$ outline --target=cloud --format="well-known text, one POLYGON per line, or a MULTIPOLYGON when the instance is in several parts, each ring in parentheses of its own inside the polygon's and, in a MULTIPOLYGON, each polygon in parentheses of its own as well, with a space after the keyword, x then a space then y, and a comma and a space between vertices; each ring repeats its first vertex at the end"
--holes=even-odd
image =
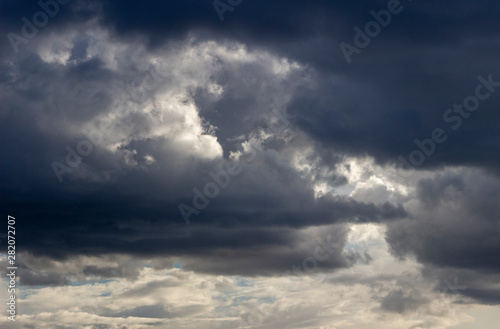
MULTIPOLYGON (((59 259, 74 255, 94 255, 120 253, 137 255, 192 256, 197 265, 185 264, 201 271, 273 275, 283 271, 295 260, 301 260, 306 256, 299 249, 283 252, 299 238, 300 234, 290 229, 350 222, 381 222, 406 217, 406 212, 401 205, 388 202, 364 203, 329 193, 317 195, 316 184, 342 185, 346 180, 335 169, 341 158, 317 154, 315 142, 287 125, 285 130, 272 130, 269 121, 278 120, 272 110, 285 107, 294 91, 307 80, 307 70, 299 64, 261 50, 251 51, 240 43, 194 42, 187 40, 170 44, 153 54, 144 47, 138 47, 114 40, 107 33, 96 30, 85 33, 65 31, 57 41, 66 45, 68 53, 80 52, 79 56, 60 57, 32 44, 32 53, 23 55, 8 68, 9 76, 27 76, 22 84, 15 78, 5 84, 7 111, 3 120, 4 133, 17 134, 14 127, 23 124, 23 135, 6 143, 7 160, 1 165, 9 173, 4 189, 9 198, 2 200, 8 208, 33 224, 26 232, 25 250, 59 259), (202 188, 212 176, 231 162, 239 162, 241 173, 199 214, 191 219, 193 227, 187 228, 178 207, 181 202, 192 206, 194 191, 202 188), (25 207, 16 203, 22 191, 12 186, 32 189, 22 198, 32 206, 25 207), (267 263, 261 255, 265 248, 271 249, 267 263), (234 249, 223 257, 221 251, 228 247, 234 249), (15 107, 28 107, 31 111, 15 111, 15 107), (233 104, 245 104, 235 112, 233 104), (31 151, 21 157, 20 149, 31 151), (249 152, 253 152, 252 161, 247 161, 249 152), (199 262, 200 257, 207 259, 209 263, 199 262), (231 258, 240 266, 231 266, 231 258), (234 132, 225 127, 238 127, 234 132)), ((85 273, 106 276, 129 276, 112 267, 91 267, 85 267, 85 273)), ((340 254, 321 266, 328 268, 345 267, 354 260, 346 261, 340 254)), ((339 244, 345 237, 336 234, 339 244)))
POLYGON ((19 218, 19 273, 24 311, 19 317, 25 326, 128 328, 166 327, 203 328, 246 327, 252 320, 263 328, 447 328, 465 320, 460 308, 499 303, 498 220, 500 115, 498 92, 498 5, 491 1, 401 1, 402 11, 348 64, 339 45, 354 42, 358 31, 389 5, 387 1, 328 2, 322 1, 242 1, 220 19, 212 1, 93 1, 47 2, 59 9, 44 24, 36 23, 44 4, 24 1, 0 1, 0 29, 6 33, 0 40, 0 87, 2 98, 0 129, 2 142, 0 207, 19 218), (409 177, 402 170, 400 161, 420 152, 427 156, 409 177), (466 104, 481 83, 487 96, 475 110, 466 104), (425 149, 437 128, 447 137, 431 151, 425 149), (13 48, 12 32, 24 39, 13 48))
POLYGON ((388 225, 387 239, 395 256, 404 257, 415 255, 418 261, 426 265, 430 276, 458 278, 459 284, 468 288, 458 291, 451 291, 444 283, 440 284, 441 288, 451 293, 464 295, 486 303, 498 303, 498 290, 493 282, 498 278, 499 272, 497 249, 500 241, 498 226, 498 177, 473 169, 462 169, 454 172, 436 174, 430 179, 422 179, 418 186, 418 199, 408 210, 412 218, 388 225))
MULTIPOLYGON (((250 278, 246 277, 203 273, 170 267, 162 269, 151 267, 147 258, 134 264, 140 275, 133 279, 117 277, 113 280, 83 281, 69 286, 25 288, 22 299, 23 311, 19 320, 24 325, 37 325, 41 327, 67 326, 80 327, 89 326, 147 328, 163 327, 212 328, 260 326, 266 328, 293 326, 300 328, 322 327, 373 328, 397 328, 419 324, 423 327, 427 325, 444 326, 457 324, 463 318, 452 297, 443 298, 432 288, 435 281, 429 280, 418 272, 414 262, 398 263, 388 252, 384 240, 384 228, 373 224, 354 225, 346 245, 363 247, 368 245, 374 258, 372 262, 354 267, 323 273, 316 271, 301 274, 250 278), (395 312, 396 301, 405 306, 402 314, 395 312), (49 305, 44 300, 52 300, 49 305)), ((127 263, 122 255, 114 259, 110 257, 83 258, 46 266, 58 268, 63 272, 65 266, 72 270, 78 262, 85 264, 104 264, 127 263)), ((311 229, 307 232, 313 236, 320 233, 320 229, 311 229)))
POLYGON ((403 314, 410 310, 414 310, 428 301, 420 297, 420 298, 412 296, 405 296, 407 292, 400 290, 394 290, 382 299, 381 304, 382 309, 392 312, 403 314))

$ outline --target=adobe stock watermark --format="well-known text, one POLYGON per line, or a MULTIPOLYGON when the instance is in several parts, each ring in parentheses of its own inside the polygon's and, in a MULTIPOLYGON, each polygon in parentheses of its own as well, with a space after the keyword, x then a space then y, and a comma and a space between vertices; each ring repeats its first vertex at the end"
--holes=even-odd
MULTIPOLYGON (((443 119, 445 123, 452 124, 450 128, 454 131, 458 129, 462 126, 463 121, 467 119, 480 108, 480 103, 489 99, 497 87, 500 87, 500 82, 494 81, 491 73, 486 79, 481 75, 477 77, 479 83, 476 87, 473 95, 465 97, 461 104, 453 103, 453 109, 447 109, 443 114, 443 119)), ((432 130, 430 138, 422 139, 424 140, 415 139, 414 142, 417 147, 406 158, 402 156, 398 156, 399 166, 397 166, 397 171, 400 176, 406 178, 410 177, 415 171, 415 167, 419 167, 423 165, 427 158, 433 155, 437 149, 437 145, 442 144, 448 140, 448 136, 444 129, 438 127, 432 130)))
MULTIPOLYGON (((54 160, 51 165, 57 179, 62 183, 64 174, 68 173, 72 173, 74 169, 81 165, 83 158, 90 156, 93 152, 94 148, 100 145, 104 140, 104 132, 110 129, 111 122, 106 123, 101 120, 95 128, 82 130, 82 134, 87 138, 79 141, 76 146, 76 150, 69 145, 66 146, 65 164, 54 160)), ((124 102, 132 101, 141 102, 164 81, 165 77, 162 76, 152 68, 145 73, 144 76, 137 85, 129 83, 125 93, 121 94, 124 102)), ((119 121, 119 125, 125 126, 125 123, 119 121)))
MULTIPOLYGON (((237 176, 242 172, 241 161, 241 157, 238 161, 226 163, 225 168, 216 173, 212 171, 208 174, 212 180, 204 185, 203 189, 193 188, 193 192, 194 194, 191 206, 181 202, 178 206, 180 212, 186 224, 190 224, 190 217, 193 215, 197 215, 210 204, 210 199, 216 198, 220 193, 221 189, 225 189, 230 184, 231 176, 237 176)), ((275 108, 272 112, 274 120, 269 123, 269 127, 272 133, 277 134, 282 132, 290 124, 289 119, 295 118, 295 115, 288 114, 285 109, 281 112, 275 108)), ((253 162, 257 155, 257 149, 252 146, 249 152, 244 154, 245 158, 244 160, 247 164, 253 162)))
POLYGON ((7 269, 7 278, 9 279, 7 289, 8 296, 9 296, 7 304, 7 313, 11 315, 7 319, 15 322, 16 318, 16 272, 17 268, 16 263, 16 239, 15 241, 16 233, 16 219, 9 214, 7 224, 8 252, 7 260, 8 264, 7 269))
POLYGON ((357 26, 354 27, 355 35, 353 39, 354 46, 346 42, 341 42, 339 46, 348 64, 352 63, 352 56, 355 54, 360 54, 364 48, 365 48, 371 43, 371 39, 375 38, 380 35, 382 28, 386 28, 391 23, 393 15, 397 15, 401 13, 404 8, 401 4, 400 0, 389 0, 387 4, 387 10, 384 9, 377 12, 371 9, 370 14, 374 19, 365 24, 364 31, 357 26))
POLYGON ((12 32, 7 33, 7 37, 15 53, 17 54, 19 50, 19 46, 22 44, 27 44, 31 40, 37 36, 39 29, 45 27, 49 21, 49 17, 52 18, 58 14, 60 9, 60 5, 65 5, 72 0, 46 0, 48 1, 39 0, 38 4, 42 10, 36 12, 32 17, 31 22, 27 17, 23 16, 20 20, 24 23, 21 29, 21 33, 17 34, 12 32))
POLYGON ((214 0, 213 3, 214 8, 221 22, 224 21, 224 15, 227 11, 231 12, 244 1, 242 0, 228 0, 224 1, 220 0, 214 0))

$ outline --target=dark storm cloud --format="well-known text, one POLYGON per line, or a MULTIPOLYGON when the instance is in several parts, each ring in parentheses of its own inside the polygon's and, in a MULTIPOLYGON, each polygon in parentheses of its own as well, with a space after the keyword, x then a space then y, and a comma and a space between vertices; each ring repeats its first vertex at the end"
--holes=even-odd
POLYGON ((393 254, 404 258, 409 255, 415 255, 418 261, 427 265, 427 275, 441 280, 441 290, 470 297, 486 303, 499 303, 499 292, 495 286, 500 274, 500 260, 498 251, 500 250, 499 208, 498 199, 500 190, 498 178, 489 176, 477 171, 452 173, 421 181, 418 186, 418 194, 421 203, 411 213, 412 219, 389 224, 387 238, 393 254), (453 283, 455 279, 463 289, 450 289, 443 280, 453 283))
MULTIPOLYGON (((53 286, 68 285, 71 281, 67 274, 52 270, 44 271, 40 271, 29 266, 25 262, 20 260, 18 256, 17 267, 16 272, 19 278, 19 282, 21 285, 32 286, 53 286)), ((4 267, 2 268, 7 268, 9 266, 7 260, 0 263, 4 267)), ((5 275, 9 271, 3 270, 1 275, 5 275)))
MULTIPOLYGON (((473 93, 477 76, 492 74, 495 81, 500 81, 496 39, 499 33, 497 17, 500 11, 500 6, 493 1, 478 1, 443 2, 421 1, 417 3, 400 2, 404 10, 393 18, 391 22, 348 66, 338 45, 342 41, 353 43, 355 26, 362 27, 373 18, 369 11, 387 9, 387 1, 359 1, 355 3, 326 1, 261 1, 243 2, 231 12, 226 12, 227 19, 221 23, 212 3, 208 1, 177 2, 93 1, 71 3, 55 18, 76 15, 81 19, 99 16, 100 24, 125 40, 135 40, 138 35, 151 44, 158 46, 171 39, 182 39, 190 32, 197 32, 195 36, 207 39, 230 39, 272 50, 279 54, 302 62, 318 70, 317 86, 296 94, 290 108, 299 116, 294 124, 328 147, 354 155, 369 154, 381 162, 395 162, 399 155, 406 157, 417 148, 413 141, 427 139, 435 128, 443 128, 449 135, 447 142, 425 161, 422 167, 463 164, 498 168, 500 159, 492 154, 492 147, 500 142, 500 137, 496 127, 500 119, 500 100, 497 93, 481 104, 480 110, 467 119, 461 129, 454 131, 443 120, 443 112, 473 93)), ((9 1, 4 1, 5 11, 15 8, 4 23, 8 31, 16 26, 15 16, 22 16, 23 12, 9 1)), ((233 107, 239 104, 223 99, 219 105, 233 107)), ((53 29, 59 28, 58 20, 46 27, 53 29)), ((224 137, 231 133, 230 128, 219 133, 224 137)), ((74 58, 82 46, 74 47, 74 58)), ((24 12, 34 11, 32 3, 24 12)))
POLYGON ((259 47, 265 47, 290 58, 299 60, 318 70, 316 86, 296 94, 290 108, 298 117, 294 125, 303 130, 328 147, 355 155, 369 154, 381 162, 395 162, 399 155, 406 157, 418 147, 413 143, 415 139, 423 140, 429 137, 434 128, 443 128, 449 136, 447 142, 425 161, 422 167, 437 167, 448 164, 485 166, 493 170, 499 167, 499 158, 492 155, 493 147, 500 142, 500 137, 496 127, 500 119, 498 92, 481 105, 479 111, 466 120, 462 128, 454 132, 443 119, 444 112, 473 92, 479 75, 493 74, 494 81, 500 81, 496 54, 499 29, 497 17, 500 6, 492 1, 447 1, 436 3, 428 0, 417 3, 400 2, 404 9, 398 16, 393 16, 390 24, 348 66, 338 46, 341 41, 353 44, 355 25, 363 28, 365 23, 373 19, 369 11, 386 9, 387 1, 359 1, 355 3, 326 1, 311 1, 306 3, 298 1, 259 1, 245 2, 226 14, 227 18, 221 23, 217 18, 210 2, 177 4, 169 3, 148 4, 131 2, 103 2, 102 21, 125 39, 133 31, 149 37, 154 45, 167 38, 196 30, 205 30, 210 37, 235 39, 259 47))
POLYGON ((30 272, 31 271, 19 270, 18 274, 20 278, 20 284, 30 286, 41 286, 39 285, 47 286, 66 285, 70 283, 69 279, 61 275, 53 273, 45 274, 41 274, 30 272))
POLYGON ((361 61, 361 65, 352 64, 354 69, 349 74, 333 75, 325 77, 318 76, 318 88, 297 92, 288 112, 298 114, 293 123, 327 146, 346 153, 356 155, 369 154, 380 162, 395 162, 399 155, 408 160, 411 151, 420 150, 415 141, 423 142, 431 138, 433 129, 439 128, 445 131, 448 139, 442 144, 436 144, 436 149, 419 168, 429 168, 447 165, 467 165, 484 166, 494 170, 498 169, 499 159, 493 149, 500 141, 495 125, 500 119, 500 99, 497 92, 491 94, 490 98, 480 103, 477 111, 464 113, 467 118, 461 120, 458 129, 444 119, 446 111, 453 108, 454 104, 462 104, 465 98, 472 95, 479 82, 477 77, 492 75, 494 82, 500 82, 500 73, 496 69, 497 58, 487 53, 476 55, 475 47, 464 47, 435 50, 415 49, 406 51, 393 46, 385 51, 392 55, 372 56, 368 54, 361 61), (461 65, 458 70, 459 58, 466 58, 472 65, 461 65), (453 52, 457 60, 445 60, 453 52), (422 57, 415 57, 414 53, 422 51, 422 57), (440 63, 439 67, 432 63, 440 63))
POLYGON ((491 305, 500 305, 500 289, 498 289, 497 284, 500 279, 500 275, 498 271, 478 271, 459 268, 441 268, 431 265, 424 270, 425 275, 432 278, 437 278, 439 282, 435 288, 437 291, 455 295, 460 297, 459 302, 464 302, 469 301, 463 299, 468 299, 473 301, 491 305))
POLYGON ((140 272, 135 268, 128 268, 123 266, 119 267, 108 267, 110 266, 103 267, 99 267, 94 265, 90 265, 83 268, 83 273, 84 275, 100 277, 101 278, 114 278, 125 277, 133 279, 137 278, 140 272))
MULTIPOLYGON (((212 170, 217 171, 227 160, 182 159, 183 151, 165 137, 143 138, 140 133, 150 131, 154 124, 141 113, 131 112, 124 118, 124 127, 109 126, 105 138, 126 131, 131 139, 119 146, 119 150, 137 152, 131 157, 143 166, 146 154, 153 154, 158 164, 143 170, 132 167, 110 150, 98 145, 74 172, 66 175, 60 184, 50 164, 56 161, 64 164, 68 146, 74 148, 84 138, 81 126, 113 111, 113 103, 126 89, 126 82, 142 72, 124 57, 124 66, 113 70, 98 56, 86 60, 91 37, 84 32, 72 38, 70 55, 65 65, 55 62, 49 63, 33 52, 22 53, 10 62, 3 64, 4 110, 1 123, 5 156, 2 160, 2 206, 24 219, 23 248, 38 256, 45 255, 60 259, 79 254, 94 255, 114 253, 124 253, 139 256, 185 256, 192 260, 185 265, 200 271, 271 275, 287 269, 295 262, 302 262, 309 251, 301 250, 283 252, 281 248, 293 247, 302 237, 292 229, 329 224, 355 222, 383 222, 405 217, 406 213, 401 205, 361 203, 348 198, 326 195, 316 200, 311 182, 301 176, 297 169, 280 159, 277 152, 304 146, 301 137, 286 144, 279 135, 268 137, 252 163, 242 163, 242 173, 232 179, 231 184, 198 215, 192 218, 192 225, 187 229, 178 208, 179 202, 192 203, 193 187, 202 188, 212 170), (219 254, 227 247, 234 251, 222 258, 219 254)), ((230 83, 251 75, 257 81, 265 80, 270 73, 256 64, 244 71, 222 71, 221 82, 231 84, 230 95, 242 104, 252 96, 256 99, 238 112, 246 120, 236 121, 229 115, 232 104, 221 104, 219 122, 207 113, 207 118, 225 132, 227 126, 235 126, 238 133, 250 131, 263 121, 262 113, 268 109, 261 106, 274 94, 279 96, 280 90, 272 84, 262 92, 260 84, 230 83)), ((84 267, 83 275, 104 277, 137 275, 121 268, 89 266, 84 267)), ((360 259, 357 254, 343 255, 339 252, 321 265, 323 269, 345 267, 360 259)), ((342 157, 329 155, 324 150, 324 156, 313 168, 319 170, 324 166, 333 170, 342 157)), ((341 185, 347 180, 335 172, 325 171, 316 176, 341 185)), ((340 230, 336 240, 345 241, 346 231, 340 230)), ((230 133, 220 138, 226 140, 235 135, 230 133)))
POLYGON ((2 0, 0 3, 0 26, 2 33, 0 40, 3 56, 15 54, 25 51, 28 44, 37 42, 37 38, 42 35, 46 35, 53 31, 63 30, 76 23, 84 22, 97 16, 97 8, 89 2, 76 0, 49 0, 37 1, 25 0, 21 1, 9 0, 2 0))
MULTIPOLYGON (((275 41, 284 43, 318 37, 333 37, 338 39, 353 34, 354 25, 363 25, 373 18, 369 11, 386 9, 388 4, 387 0, 346 2, 340 1, 268 1, 261 0, 248 2, 244 1, 225 13, 225 20, 221 23, 212 1, 169 2, 101 1, 89 2, 101 4, 102 24, 111 28, 121 35, 141 33, 155 40, 168 38, 174 35, 178 37, 195 29, 205 29, 236 38, 245 38, 256 43, 275 41)), ((496 17, 500 9, 499 5, 490 0, 474 1, 442 1, 438 3, 429 0, 416 3, 399 1, 405 12, 405 18, 395 22, 395 27, 383 32, 388 38, 403 41, 409 37, 418 43, 459 42, 464 38, 481 35, 495 35, 495 29, 499 27, 496 17)))
POLYGON ((303 233, 293 231, 293 235, 286 246, 255 246, 251 248, 240 248, 232 249, 224 248, 214 249, 201 257, 189 257, 183 261, 183 269, 215 274, 220 273, 231 275, 264 276, 281 274, 298 276, 353 266, 357 263, 370 263, 372 259, 368 253, 350 252, 344 251, 348 230, 342 225, 338 225, 323 229, 321 236, 317 237, 315 241, 303 233))
MULTIPOLYGON (((405 9, 348 65, 338 45, 343 41, 353 43, 354 28, 372 20, 370 10, 386 9, 387 1, 245 1, 220 21, 211 1, 71 1, 26 45, 15 56, 4 34, 0 45, 3 49, 1 66, 2 104, 0 128, 2 136, 2 207, 25 219, 22 231, 23 248, 34 253, 63 258, 73 254, 127 253, 141 255, 189 256, 187 267, 209 272, 268 274, 283 270, 306 256, 307 252, 283 253, 281 248, 297 244, 301 237, 291 229, 346 222, 389 222, 408 216, 401 205, 360 203, 347 198, 325 196, 315 200, 313 187, 296 169, 283 164, 274 151, 287 149, 280 137, 270 138, 255 163, 245 164, 243 172, 191 222, 194 227, 186 228, 176 205, 192 201, 192 187, 203 186, 210 171, 223 164, 214 160, 180 161, 168 139, 137 137, 120 146, 122 150, 138 151, 133 157, 142 165, 147 154, 154 153, 162 168, 153 166, 145 172, 131 168, 107 149, 97 147, 75 175, 66 177, 69 184, 59 184, 49 164, 64 159, 66 145, 76 145, 83 137, 77 128, 100 114, 108 114, 117 90, 142 72, 131 62, 124 71, 110 69, 99 56, 86 60, 91 38, 83 32, 73 39, 68 64, 48 63, 32 52, 35 47, 51 40, 50 35, 72 30, 85 30, 84 23, 94 22, 113 34, 110 39, 147 44, 153 54, 171 39, 182 40, 191 32, 197 40, 237 40, 254 49, 265 49, 308 66, 312 83, 296 87, 287 110, 297 117, 289 123, 298 136, 287 147, 300 146, 310 137, 322 165, 332 168, 346 155, 370 155, 382 163, 393 162, 415 149, 414 139, 428 139, 433 128, 442 127, 450 136, 424 164, 428 169, 450 165, 473 165, 498 171, 500 159, 497 150, 499 143, 500 102, 498 90, 454 132, 443 120, 444 111, 474 92, 479 74, 500 82, 498 32, 499 5, 491 1, 435 1, 401 2, 405 9), (224 259, 218 251, 233 248, 224 259), (206 256, 205 262, 194 262, 206 256)), ((457 176, 421 183, 418 190, 422 204, 437 210, 457 195, 465 212, 452 211, 458 223, 423 212, 414 215, 430 225, 411 220, 390 224, 388 240, 397 256, 413 253, 425 264, 498 272, 498 224, 495 185, 479 197, 466 193, 467 185, 457 176), (436 226, 445 233, 446 237, 431 235, 436 226)), ((199 90, 192 93, 203 117, 216 126, 226 157, 235 147, 234 138, 248 133, 266 119, 261 116, 266 99, 255 100, 262 93, 279 94, 263 84, 250 85, 239 82, 240 77, 250 75, 260 82, 269 78, 254 65, 240 72, 225 71, 218 80, 233 87, 215 105, 199 90), (231 96, 240 90, 245 97, 231 96)), ((30 17, 41 8, 35 1, 1 1, 1 31, 21 33, 23 16, 30 17)), ((124 120, 132 137, 151 128, 151 124, 133 112, 124 120)), ((349 266, 342 254, 324 264, 328 269, 349 266)), ((87 267, 87 275, 116 275, 115 269, 87 267)), ((335 185, 342 185, 347 179, 336 173, 327 175, 335 185)), ((346 239, 344 230, 337 239, 346 239)), ((485 291, 478 287, 476 297, 485 291)))

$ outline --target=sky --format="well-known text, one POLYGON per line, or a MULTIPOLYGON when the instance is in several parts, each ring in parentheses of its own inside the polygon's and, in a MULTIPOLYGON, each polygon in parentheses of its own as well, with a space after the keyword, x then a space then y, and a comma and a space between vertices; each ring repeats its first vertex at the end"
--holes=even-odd
POLYGON ((500 321, 500 27, 500 2, 488 0, 389 0, 379 1, 215 0, 123 1, 101 0, 0 0, 0 212, 1 327, 46 329, 264 328, 269 329, 493 329, 500 321), (9 254, 15 244, 15 291, 9 291, 9 254), (15 314, 7 303, 15 296, 15 314))

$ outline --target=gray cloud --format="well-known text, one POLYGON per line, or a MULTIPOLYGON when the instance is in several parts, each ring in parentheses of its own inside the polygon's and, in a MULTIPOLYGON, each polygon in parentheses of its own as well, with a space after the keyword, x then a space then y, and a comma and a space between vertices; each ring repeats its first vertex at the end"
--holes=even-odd
POLYGON ((418 187, 419 203, 410 212, 413 218, 388 225, 387 239, 395 256, 404 257, 415 255, 418 261, 428 265, 429 276, 458 280, 459 284, 468 288, 458 291, 453 291, 440 284, 448 293, 465 295, 487 303, 498 303, 498 291, 493 283, 499 276, 498 250, 500 242, 498 219, 498 206, 497 197, 499 193, 498 177, 492 176, 476 170, 463 170, 460 172, 437 175, 432 179, 421 180, 418 187))
MULTIPOLYGON (((64 259, 67 255, 113 253, 148 255, 209 257, 210 264, 197 263, 196 269, 210 272, 219 270, 228 273, 275 274, 285 270, 296 260, 302 260, 304 254, 282 254, 281 248, 293 245, 298 235, 287 229, 352 222, 362 223, 390 221, 407 216, 404 207, 386 202, 379 204, 357 202, 349 198, 325 195, 316 199, 313 185, 320 181, 327 181, 334 185, 343 185, 347 180, 335 170, 341 158, 325 150, 318 156, 314 151, 309 158, 313 165, 309 171, 301 172, 292 162, 302 149, 322 150, 299 131, 271 132, 268 120, 274 107, 286 104, 286 99, 302 82, 291 83, 283 77, 301 75, 299 66, 274 59, 271 54, 243 52, 251 66, 248 70, 225 53, 224 45, 199 44, 193 45, 207 60, 193 59, 193 65, 199 66, 207 85, 176 74, 163 78, 147 98, 137 100, 131 96, 125 80, 142 72, 134 66, 150 67, 139 59, 119 55, 116 64, 107 63, 106 54, 122 44, 89 44, 90 34, 69 39, 71 54, 66 63, 51 62, 34 53, 22 55, 6 68, 10 79, 5 82, 7 111, 2 122, 4 134, 19 137, 6 140, 7 158, 14 159, 2 163, 5 172, 10 173, 3 188, 8 197, 2 200, 6 207, 33 223, 27 231, 25 248, 35 254, 64 259), (228 159, 230 152, 241 152, 244 142, 258 145, 252 162, 240 160, 242 171, 200 214, 192 218, 193 227, 186 228, 178 207, 178 203, 192 204, 193 188, 203 189, 211 171, 217 172, 232 160, 228 159), (190 131, 179 109, 190 111, 217 126, 215 132, 201 132, 197 138, 210 140, 204 151, 189 151, 176 136, 190 131), (92 137, 103 142, 93 145, 89 155, 83 155, 80 163, 57 179, 52 166, 55 161, 69 168, 81 143, 92 137), (210 98, 202 100, 203 108, 198 110, 196 102, 200 89, 209 94, 211 85, 222 85, 228 104, 210 98), (226 66, 218 65, 204 47, 208 47, 228 58, 226 66), (116 116, 121 117, 121 122, 112 121, 95 136, 96 117, 108 121, 116 116), (218 139, 226 157, 215 157, 208 152, 218 139), (105 47, 101 54, 85 60, 82 56, 95 51, 96 47, 105 47), (150 115, 148 108, 169 112, 157 118, 150 115), (245 265, 230 266, 230 258, 241 263, 242 255, 249 258, 245 265), (229 247, 235 250, 225 258, 220 258, 220 249, 229 247), (236 115, 232 109, 233 104, 245 104, 236 115), (268 253, 269 259, 265 262, 260 253, 276 248, 268 253), (86 129, 94 129, 94 136, 84 133, 86 129), (169 94, 175 93, 184 95, 179 100, 169 94), (282 73, 272 73, 281 64, 282 73), (73 54, 78 51, 81 55, 78 59, 73 54), (238 127, 234 131, 225 127, 238 127), (28 110, 15 111, 17 107, 28 110), (178 84, 184 85, 178 92, 178 84)), ((83 274, 106 277, 135 275, 122 273, 122 269, 89 266, 83 274)), ((153 69, 165 76, 167 70, 160 67, 181 61, 182 52, 165 47, 166 59, 153 69)), ((323 265, 327 268, 345 267, 351 262, 340 256, 323 265)))
POLYGON ((409 311, 413 311, 419 307, 427 303, 429 301, 425 298, 408 295, 402 290, 394 290, 382 299, 381 304, 382 309, 388 311, 403 314, 409 311))

